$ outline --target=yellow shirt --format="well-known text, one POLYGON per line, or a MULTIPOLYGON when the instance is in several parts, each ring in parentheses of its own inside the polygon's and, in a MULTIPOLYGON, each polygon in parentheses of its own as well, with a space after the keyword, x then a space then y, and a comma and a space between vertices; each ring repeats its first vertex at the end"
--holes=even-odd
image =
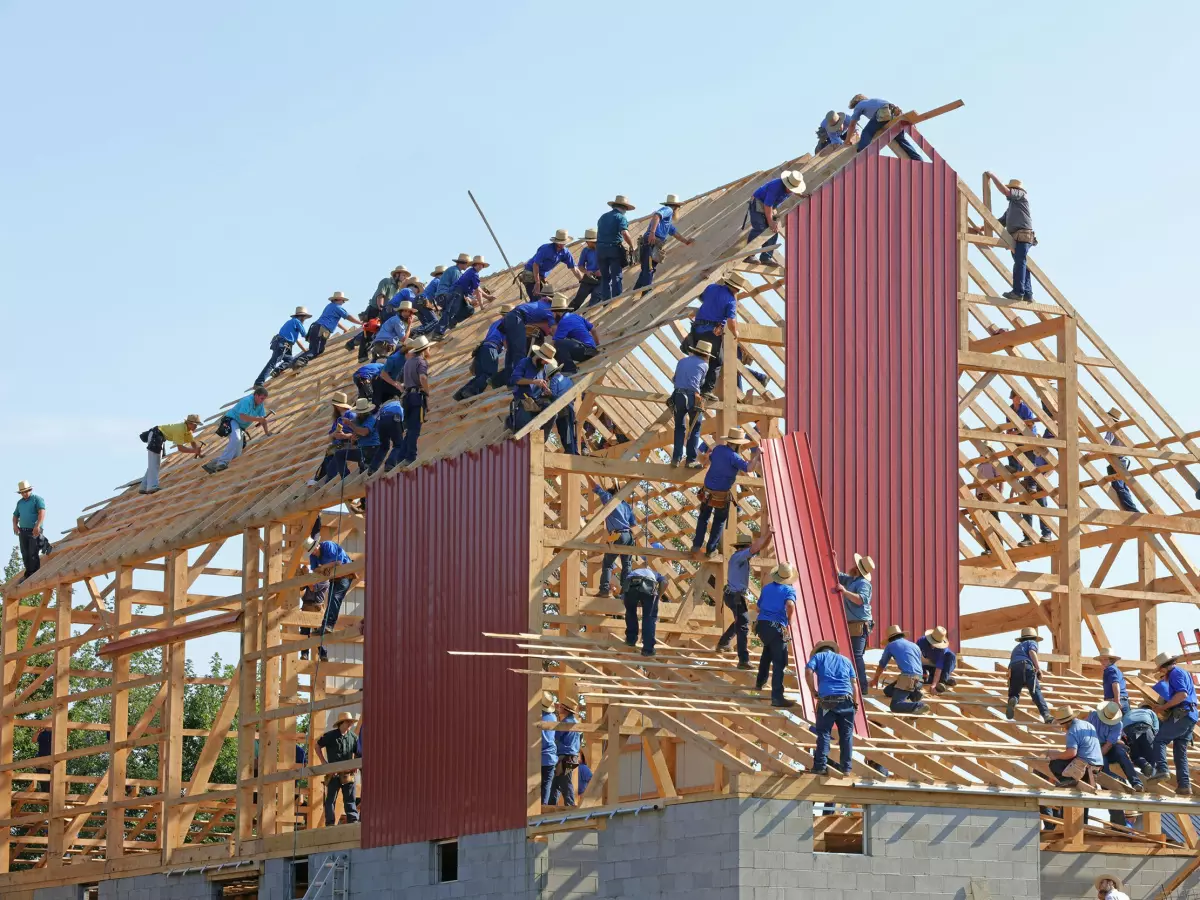
POLYGON ((195 440, 193 432, 189 430, 186 423, 178 423, 174 424, 157 426, 164 438, 178 445, 189 444, 195 440))

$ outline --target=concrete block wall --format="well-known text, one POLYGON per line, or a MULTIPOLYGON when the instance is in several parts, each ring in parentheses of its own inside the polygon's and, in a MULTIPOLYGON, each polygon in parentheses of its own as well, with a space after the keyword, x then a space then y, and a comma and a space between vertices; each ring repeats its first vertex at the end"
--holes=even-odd
MULTIPOLYGON (((1189 861, 1187 857, 1169 856, 1136 856, 1112 854, 1065 853, 1045 852, 1041 854, 1042 888, 1042 900, 1075 900, 1079 897, 1094 897, 1094 880, 1102 874, 1113 873, 1123 879, 1125 892, 1134 900, 1157 896, 1156 888, 1165 883, 1189 861)), ((1181 891, 1200 887, 1200 873, 1196 873, 1181 886, 1181 891)))
POLYGON ((57 887, 36 889, 32 892, 33 900, 83 900, 85 889, 83 885, 67 885, 57 887))
POLYGON ((184 875, 168 875, 164 873, 102 881, 99 885, 99 900, 220 900, 220 887, 197 872, 184 875))

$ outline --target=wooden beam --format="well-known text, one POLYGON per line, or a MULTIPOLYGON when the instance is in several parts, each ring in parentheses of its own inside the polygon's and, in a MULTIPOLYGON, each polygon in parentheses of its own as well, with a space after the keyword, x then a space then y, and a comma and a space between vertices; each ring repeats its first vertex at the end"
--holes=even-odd
POLYGON ((98 652, 100 656, 124 656, 156 647, 184 642, 217 633, 232 630, 242 618, 241 611, 218 614, 178 625, 140 634, 121 640, 109 642, 101 646, 98 652))

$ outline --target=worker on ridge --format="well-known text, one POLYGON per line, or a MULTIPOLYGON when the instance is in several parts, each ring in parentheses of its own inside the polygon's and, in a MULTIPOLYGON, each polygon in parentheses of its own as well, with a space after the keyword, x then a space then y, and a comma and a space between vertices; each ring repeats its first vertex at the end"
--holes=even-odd
POLYGON ((708 285, 701 294, 690 334, 685 340, 682 349, 700 340, 708 341, 711 346, 711 361, 700 389, 702 395, 708 400, 716 400, 715 388, 723 363, 723 337, 727 331, 737 338, 737 297, 750 289, 751 285, 745 277, 730 269, 716 283, 708 285))
POLYGON ((815 644, 805 668, 805 677, 816 706, 816 716, 812 729, 816 737, 811 774, 822 776, 827 774, 830 765, 843 775, 850 774, 853 764, 853 744, 857 705, 854 698, 853 682, 855 677, 854 667, 850 660, 841 654, 837 643, 831 640, 821 640, 815 644), (828 757, 834 725, 838 728, 840 759, 838 764, 828 763, 828 757))
POLYGON ((630 255, 634 250, 634 243, 629 234, 629 222, 626 214, 636 208, 624 195, 618 194, 612 201, 608 201, 611 210, 603 214, 597 221, 597 263, 599 267, 600 282, 595 294, 596 301, 604 303, 623 293, 623 269, 629 262, 630 255))
POLYGON ((752 244, 763 232, 770 230, 773 234, 764 244, 757 258, 752 254, 746 257, 742 262, 774 266, 780 265, 774 258, 773 247, 778 243, 780 223, 775 211, 789 195, 803 195, 806 187, 802 172, 785 170, 778 177, 764 183, 755 190, 748 204, 748 217, 751 228, 746 240, 746 245, 752 244))
POLYGON ((499 363, 500 355, 505 347, 504 323, 505 317, 511 310, 511 306, 505 305, 498 308, 499 317, 492 322, 479 345, 474 350, 470 381, 453 394, 453 399, 460 402, 481 393, 489 387, 498 387, 500 368, 499 363))
POLYGON ((831 109, 822 120, 816 131, 817 144, 813 154, 819 155, 828 148, 836 149, 845 145, 846 125, 846 119, 845 114, 831 109))
POLYGON ((1103 696, 1106 701, 1116 702, 1124 715, 1128 715, 1130 711, 1127 682, 1117 663, 1122 659, 1109 647, 1100 647, 1095 660, 1102 665, 1102 680, 1103 696))
POLYGON ((761 448, 757 445, 752 448, 750 461, 743 459, 740 454, 740 448, 751 443, 742 428, 732 427, 709 455, 709 464, 700 495, 701 504, 697 519, 697 527, 692 546, 693 555, 699 558, 703 546, 703 554, 710 556, 717 552, 733 500, 734 483, 739 472, 750 472, 758 466, 761 448), (711 517, 712 529, 706 544, 705 536, 711 517))
MULTIPOLYGON (((625 613, 625 645, 636 648, 638 642, 640 613, 642 645, 641 656, 646 657, 655 657, 656 627, 660 602, 668 581, 665 575, 654 570, 649 557, 642 557, 642 564, 623 579, 622 594, 625 613)), ((664 549, 663 544, 655 542, 651 546, 655 549, 664 549)))
MULTIPOLYGON (((316 743, 316 752, 322 765, 349 761, 355 758, 356 736, 350 731, 357 719, 351 712, 343 712, 338 717, 334 727, 321 736, 316 743)), ((359 819, 356 803, 356 785, 353 771, 326 775, 324 802, 324 821, 326 828, 335 825, 335 804, 339 791, 342 797, 347 823, 357 823, 359 819)))
POLYGON ((1005 227, 1013 242, 1013 250, 1012 289, 1002 294, 1005 299, 1033 301, 1032 277, 1028 267, 1028 254, 1037 241, 1033 227, 1027 193, 1019 179, 1010 179, 1006 185, 991 171, 984 173, 1008 200, 1006 211, 999 217, 999 223, 1005 227))
POLYGON ((1074 787, 1079 781, 1095 786, 1095 774, 1103 765, 1099 739, 1092 724, 1077 717, 1078 713, 1070 706, 1058 707, 1047 719, 1062 729, 1065 734, 1065 746, 1062 751, 1048 751, 1049 769, 1058 778, 1055 787, 1074 787))
POLYGON ((143 433, 148 455, 147 469, 139 488, 139 494, 152 494, 159 490, 159 471, 162 457, 165 453, 165 446, 167 441, 174 443, 179 452, 199 457, 202 453, 202 449, 195 436, 195 431, 203 422, 198 414, 189 414, 182 423, 158 425, 143 433))
POLYGON ((397 395, 391 395, 377 409, 376 430, 379 442, 368 470, 371 475, 385 465, 388 472, 399 463, 404 447, 404 412, 402 398, 397 395))
POLYGON ((1176 794, 1185 796, 1191 793, 1187 751, 1198 717, 1196 689, 1191 675, 1178 667, 1176 657, 1164 652, 1157 655, 1155 661, 1160 679, 1153 688, 1163 700, 1153 708, 1162 720, 1153 744, 1155 772, 1148 778, 1152 781, 1166 779, 1168 775, 1166 752, 1167 743, 1172 745, 1176 778, 1176 794))
POLYGON ((672 408, 674 417, 674 435, 671 465, 677 467, 685 463, 690 468, 697 468, 701 465, 697 460, 700 437, 700 428, 704 420, 701 398, 702 386, 709 370, 712 345, 709 340, 699 340, 689 344, 686 355, 678 361, 672 378, 673 388, 669 403, 672 408))
POLYGON ((225 470, 231 461, 240 455, 247 440, 243 440, 243 433, 248 426, 256 423, 261 426, 265 434, 269 435, 268 414, 265 403, 268 397, 267 388, 259 386, 255 388, 252 395, 241 398, 235 405, 224 414, 221 425, 217 428, 217 436, 228 436, 226 448, 217 459, 202 466, 210 475, 225 470))
POLYGON ((550 300, 544 297, 518 305, 505 315, 503 330, 506 345, 505 364, 500 379, 502 383, 511 386, 514 370, 519 361, 525 358, 529 350, 527 327, 548 335, 552 332, 555 322, 550 300))
MULTIPOLYGON (((1119 766, 1125 780, 1136 793, 1144 789, 1142 782, 1121 739, 1123 714, 1118 703, 1111 701, 1103 701, 1088 714, 1087 720, 1095 729, 1100 745, 1104 773, 1114 777, 1119 777, 1112 770, 1113 765, 1119 766)), ((1109 810, 1111 823, 1129 828, 1128 818, 1123 810, 1114 809, 1109 810)))
POLYGON ((587 228, 584 235, 584 247, 579 251, 578 266, 581 275, 579 286, 570 306, 572 311, 578 311, 590 297, 592 306, 597 302, 594 295, 600 283, 600 273, 597 255, 597 228, 587 228))
POLYGON ((543 283, 550 272, 560 264, 565 264, 578 283, 582 277, 581 272, 577 269, 574 256, 565 245, 572 240, 566 229, 558 229, 550 241, 538 247, 534 255, 528 260, 518 278, 524 286, 529 299, 533 300, 541 295, 543 283))
POLYGON ((430 279, 421 292, 415 305, 420 325, 411 334, 424 333, 436 327, 439 320, 439 309, 436 302, 436 298, 441 278, 445 274, 446 266, 438 265, 430 272, 430 279))
POLYGON ((726 580, 722 600, 734 619, 722 635, 716 646, 716 652, 725 652, 736 637, 737 667, 744 670, 751 670, 749 650, 749 597, 750 565, 752 558, 760 553, 772 540, 774 531, 768 526, 754 539, 747 535, 738 535, 735 545, 736 549, 728 560, 726 580))
MULTIPOLYGON (((1120 409, 1114 407, 1102 416, 1104 424, 1109 429, 1102 433, 1103 440, 1112 447, 1126 447, 1117 430, 1123 415, 1120 409)), ((1128 512, 1136 512, 1140 511, 1127 483, 1123 478, 1112 482, 1112 487, 1121 509, 1128 512)), ((1107 466, 1108 475, 1127 474, 1130 468, 1130 458, 1126 456, 1119 456, 1107 466)))
MULTIPOLYGON (((563 797, 565 807, 574 807, 576 803, 573 774, 579 764, 582 736, 578 730, 563 730, 554 732, 557 755, 557 760, 548 802, 556 806, 559 795, 563 797)), ((560 716, 559 723, 566 725, 577 725, 578 704, 576 700, 560 696, 555 712, 560 716)))
POLYGON ((373 361, 386 358, 392 354, 406 340, 414 314, 414 307, 412 301, 405 299, 396 306, 396 314, 386 319, 374 337, 371 347, 371 357, 373 361))
POLYGON ((335 331, 348 331, 345 320, 357 325, 363 325, 362 321, 345 310, 344 306, 348 299, 341 291, 335 291, 330 297, 328 302, 320 317, 311 325, 308 332, 309 350, 296 360, 305 364, 323 353, 328 340, 335 331))
MULTIPOLYGON (((856 94, 849 103, 850 113, 846 122, 847 141, 852 140, 857 128, 858 120, 864 116, 868 117, 868 123, 863 129, 855 152, 861 152, 868 147, 878 132, 885 129, 893 120, 901 115, 900 108, 882 99, 869 99, 863 94, 856 94)), ((895 140, 910 159, 923 162, 923 157, 907 134, 901 129, 895 140)))
MULTIPOLYGON (((860 691, 864 697, 869 695, 869 687, 865 659, 865 650, 874 624, 871 604, 873 596, 872 578, 875 565, 872 557, 853 553, 854 567, 850 573, 837 571, 837 583, 832 592, 842 598, 851 644, 851 650, 858 678, 860 691)), ((832 555, 835 568, 839 564, 835 551, 832 555)))
POLYGON ((1053 721, 1040 689, 1039 678, 1041 672, 1037 653, 1038 643, 1042 639, 1036 628, 1026 626, 1021 631, 1011 655, 1008 670, 1008 696, 1006 708, 1006 718, 1011 721, 1014 717, 1021 690, 1027 689, 1042 718, 1047 724, 1053 721))
POLYGON ((18 482, 17 491, 19 496, 13 515, 13 532, 18 538, 19 548, 23 563, 23 581, 37 572, 40 567, 40 558, 44 536, 43 530, 46 508, 45 501, 41 496, 34 494, 32 484, 26 480, 18 482))
POLYGON ((551 298, 551 310, 554 315, 556 323, 553 339, 557 353, 555 357, 565 374, 575 374, 578 370, 578 364, 594 358, 599 352, 598 333, 593 324, 580 314, 570 310, 570 298, 561 293, 554 293, 551 298))
POLYGON ((651 287, 656 270, 664 256, 666 241, 672 236, 688 246, 694 245, 694 240, 680 233, 675 225, 674 216, 683 203, 676 194, 668 194, 659 209, 652 215, 645 231, 638 239, 638 251, 640 267, 639 276, 635 284, 634 289, 651 287))
POLYGON ((422 335, 413 339, 407 344, 406 359, 403 369, 403 381, 404 393, 403 398, 405 429, 404 449, 399 464, 408 465, 415 463, 418 455, 418 442, 424 421, 428 404, 429 383, 428 376, 428 355, 430 344, 428 339, 422 335))
POLYGON ((298 306, 270 342, 271 355, 268 362, 254 382, 255 386, 263 385, 269 378, 277 375, 292 364, 292 351, 294 345, 300 345, 303 352, 307 352, 307 347, 302 340, 306 335, 305 320, 311 318, 305 306, 298 306))
POLYGON ((787 661, 786 637, 789 619, 796 615, 795 569, 790 563, 781 561, 770 574, 760 593, 755 631, 763 646, 756 681, 756 690, 763 690, 769 678, 771 683, 771 706, 781 708, 792 708, 796 703, 784 696, 784 678, 787 661))
MULTIPOLYGON (((541 801, 543 805, 549 805, 558 757, 556 731, 551 729, 541 728, 541 801)), ((558 719, 555 713, 556 704, 550 696, 543 692, 541 722, 558 724, 558 719)))
POLYGON ((940 625, 926 631, 916 643, 922 653, 923 683, 929 685, 932 692, 941 693, 957 684, 953 675, 957 661, 956 654, 949 647, 948 630, 940 625))
POLYGON ((443 298, 443 313, 433 340, 444 340, 447 331, 471 316, 485 301, 490 302, 495 298, 481 283, 480 272, 490 265, 481 254, 471 258, 471 263, 456 280, 448 295, 443 298))
MULTIPOLYGON (((622 546, 634 546, 633 530, 636 526, 636 515, 632 506, 626 501, 622 500, 606 517, 605 524, 607 535, 606 543, 622 546)), ((603 555, 599 591, 599 595, 604 596, 610 592, 612 570, 619 555, 621 560, 621 576, 618 588, 630 577, 632 566, 632 556, 628 554, 610 554, 603 555)), ((597 483, 593 482, 593 491, 599 498, 602 504, 607 505, 613 498, 613 493, 597 483)))
POLYGON ((891 661, 895 661, 899 670, 897 677, 884 688, 883 692, 890 700, 891 712, 903 713, 926 714, 930 708, 921 700, 922 668, 922 656, 919 646, 907 639, 907 631, 898 625, 891 625, 888 629, 884 648, 872 681, 872 687, 878 687, 884 672, 891 661))
POLYGON ((411 276, 411 272, 403 265, 398 264, 391 271, 389 275, 380 280, 370 300, 371 304, 382 310, 385 305, 405 286, 411 276))

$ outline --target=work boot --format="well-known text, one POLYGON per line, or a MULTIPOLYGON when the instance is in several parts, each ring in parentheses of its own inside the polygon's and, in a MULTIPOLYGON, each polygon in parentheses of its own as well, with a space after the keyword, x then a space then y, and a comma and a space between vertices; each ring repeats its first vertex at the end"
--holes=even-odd
POLYGON ((764 681, 757 681, 756 679, 755 688, 756 691, 761 691, 765 688, 766 682, 764 681))
POLYGON ((1164 780, 1170 777, 1168 770, 1163 769, 1154 771, 1146 777, 1148 781, 1155 781, 1164 780))
POLYGON ((1046 724, 1052 724, 1054 721, 1053 716, 1048 712, 1043 715, 1043 722, 1046 724))
POLYGON ((1006 719, 1011 721, 1015 718, 1015 714, 1018 698, 1016 697, 1010 696, 1007 701, 1005 712, 1006 719))
POLYGON ((1019 301, 1024 299, 1024 294, 1011 290, 1005 292, 1001 295, 1004 299, 1017 300, 1019 301))
POLYGON ((1148 778, 1154 774, 1154 767, 1149 763, 1144 763, 1140 768, 1141 774, 1148 778))
POLYGON ((1145 787, 1141 781, 1133 781, 1130 787, 1132 791, 1136 793, 1143 792, 1145 787))
POLYGON ((628 640, 623 641, 624 645, 632 648, 636 648, 637 644, 636 640, 632 641, 628 640))
POLYGON ((1189 786, 1177 787, 1175 792, 1177 796, 1191 796, 1192 792, 1190 785, 1189 786))
POLYGON ((912 710, 912 714, 917 715, 926 715, 931 712, 930 707, 926 704, 922 702, 917 704, 917 706, 912 710))
POLYGON ((1016 546, 1021 547, 1027 547, 1032 546, 1033 541, 1030 537, 1026 536, 1021 539, 1016 546))
POLYGON ((740 670, 752 670, 753 668, 752 664, 747 660, 745 661, 738 661, 736 668, 740 670))
POLYGON ((715 648, 715 652, 721 653, 725 652, 729 649, 731 641, 720 640, 717 644, 715 648))
POLYGON ((652 649, 642 649, 641 656, 649 658, 650 657, 656 657, 656 651, 652 649))
POLYGON ((785 697, 777 700, 772 698, 771 706, 777 708, 792 708, 796 706, 796 702, 785 697))
POLYGON ((827 765, 822 767, 809 770, 809 774, 816 776, 826 777, 830 774, 827 765))
POLYGON ((945 683, 939 683, 934 690, 935 690, 935 693, 940 694, 945 693, 949 689, 949 685, 945 683))
POLYGON ((1070 778, 1062 778, 1057 781, 1054 786, 1057 788, 1068 788, 1077 786, 1077 782, 1076 779, 1070 778))

